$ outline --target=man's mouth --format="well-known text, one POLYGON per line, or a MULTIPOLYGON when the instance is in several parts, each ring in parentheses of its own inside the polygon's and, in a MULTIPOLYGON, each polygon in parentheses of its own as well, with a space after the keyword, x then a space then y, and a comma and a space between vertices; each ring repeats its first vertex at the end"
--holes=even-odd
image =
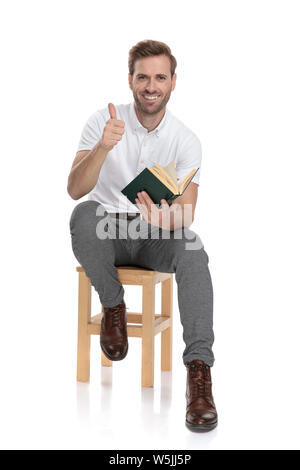
POLYGON ((145 101, 152 102, 156 101, 159 97, 161 95, 155 95, 151 96, 147 95, 142 95, 145 100, 145 101))

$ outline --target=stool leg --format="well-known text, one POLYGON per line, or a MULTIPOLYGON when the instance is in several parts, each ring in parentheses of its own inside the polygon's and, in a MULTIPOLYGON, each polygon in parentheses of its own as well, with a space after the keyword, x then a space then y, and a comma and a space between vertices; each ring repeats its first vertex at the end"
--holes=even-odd
MULTIPOLYGON (((108 359, 105 355, 101 349, 101 362, 102 366, 109 367, 113 366, 112 365, 112 361, 108 359)), ((102 305, 102 315, 104 311, 104 308, 102 305)), ((101 330, 100 333, 101 335, 101 330)))
POLYGON ((90 280, 86 275, 84 271, 79 272, 78 303, 78 332, 77 355, 77 381, 88 382, 90 377, 90 336, 88 332, 88 326, 91 316, 91 284, 90 280))
POLYGON ((101 362, 102 366, 109 367, 113 366, 112 365, 112 361, 107 358, 103 352, 102 350, 101 352, 101 362))
POLYGON ((143 290, 142 327, 142 387, 152 387, 154 382, 154 332, 155 310, 155 285, 152 279, 148 279, 143 282, 142 286, 143 290))
POLYGON ((170 278, 162 282, 161 291, 162 291, 161 306, 161 312, 163 316, 170 317, 170 327, 165 330, 161 332, 161 371, 170 371, 172 368, 172 323, 173 301, 173 274, 170 278))

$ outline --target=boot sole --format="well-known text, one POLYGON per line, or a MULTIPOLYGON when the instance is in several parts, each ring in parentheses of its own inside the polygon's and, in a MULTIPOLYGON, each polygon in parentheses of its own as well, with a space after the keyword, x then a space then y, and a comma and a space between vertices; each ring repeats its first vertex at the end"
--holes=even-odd
POLYGON ((107 358, 112 361, 118 361, 122 360, 127 356, 128 350, 128 345, 127 343, 127 348, 123 355, 122 356, 118 358, 114 358, 110 356, 106 352, 102 347, 102 345, 100 344, 102 351, 107 358))
POLYGON ((205 424, 192 424, 187 421, 185 423, 187 427, 190 431, 197 432, 207 432, 212 430, 217 426, 218 422, 217 420, 215 423, 205 424))

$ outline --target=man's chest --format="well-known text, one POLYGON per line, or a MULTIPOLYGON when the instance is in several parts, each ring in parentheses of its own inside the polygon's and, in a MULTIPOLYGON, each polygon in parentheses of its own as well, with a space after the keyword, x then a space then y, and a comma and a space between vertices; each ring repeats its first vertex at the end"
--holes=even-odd
POLYGON ((175 136, 160 135, 159 138, 155 133, 149 134, 139 133, 128 135, 125 133, 123 138, 114 149, 114 157, 117 164, 121 162, 132 170, 136 175, 146 167, 151 167, 158 163, 162 166, 165 166, 169 164, 171 160, 177 160, 179 149, 179 139, 175 136))

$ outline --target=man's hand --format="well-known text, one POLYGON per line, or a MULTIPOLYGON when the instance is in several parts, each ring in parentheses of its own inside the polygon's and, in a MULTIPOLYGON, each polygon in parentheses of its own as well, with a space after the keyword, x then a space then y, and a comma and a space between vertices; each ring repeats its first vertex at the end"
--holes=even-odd
MULTIPOLYGON (((137 194, 138 198, 135 199, 137 205, 143 217, 149 224, 157 226, 163 229, 170 230, 174 230, 175 213, 179 209, 181 213, 181 207, 176 204, 169 205, 165 199, 160 200, 162 206, 160 210, 149 196, 146 191, 142 191, 137 194)), ((178 225, 178 216, 177 221, 178 226, 182 226, 181 221, 181 217, 178 225)))
POLYGON ((109 151, 121 140, 123 135, 125 132, 125 122, 117 119, 116 114, 116 110, 113 104, 109 102, 108 106, 110 117, 110 119, 106 122, 100 142, 100 146, 105 150, 109 151))

